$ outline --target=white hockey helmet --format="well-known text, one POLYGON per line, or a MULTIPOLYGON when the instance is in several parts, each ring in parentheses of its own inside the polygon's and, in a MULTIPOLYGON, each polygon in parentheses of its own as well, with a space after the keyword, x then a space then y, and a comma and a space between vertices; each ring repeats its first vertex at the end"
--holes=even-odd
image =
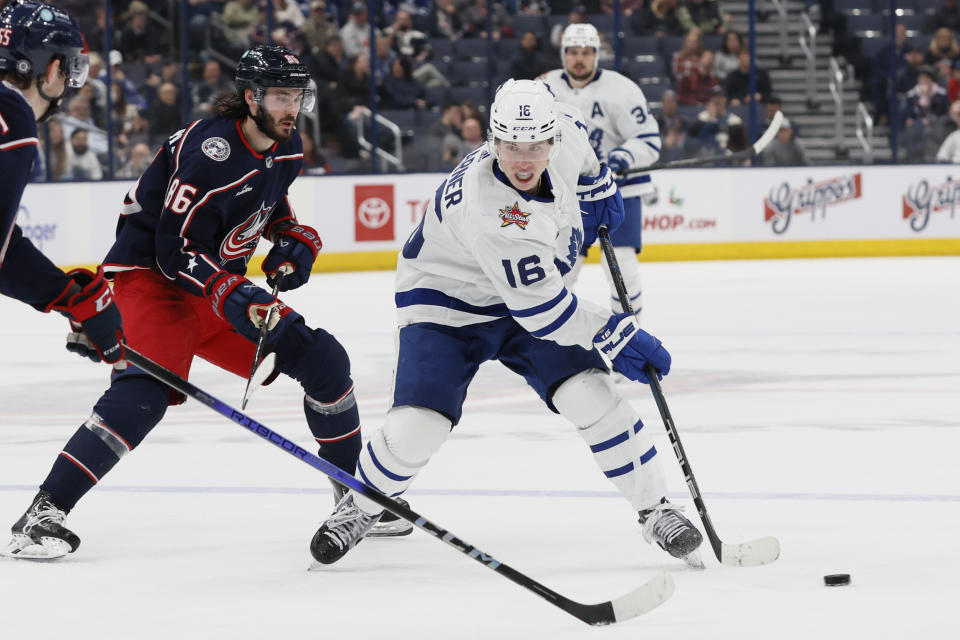
POLYGON ((560 50, 561 56, 561 65, 566 71, 565 53, 567 48, 572 47, 594 48, 596 55, 594 62, 594 73, 598 66, 601 46, 601 42, 598 30, 593 25, 584 23, 575 23, 567 26, 562 34, 560 50))
POLYGON ((517 80, 510 78, 498 88, 490 113, 490 129, 488 135, 488 149, 495 158, 499 157, 495 142, 499 140, 514 142, 527 142, 552 141, 551 159, 559 148, 560 131, 556 112, 554 108, 555 96, 546 84, 539 80, 517 80))

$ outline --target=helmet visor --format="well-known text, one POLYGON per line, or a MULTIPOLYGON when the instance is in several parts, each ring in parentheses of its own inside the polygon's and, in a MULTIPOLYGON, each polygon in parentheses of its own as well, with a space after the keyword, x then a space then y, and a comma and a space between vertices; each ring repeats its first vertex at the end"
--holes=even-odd
POLYGON ((68 87, 75 88, 80 88, 86 83, 89 71, 89 58, 87 54, 79 53, 67 57, 64 72, 66 76, 66 83, 68 87))
POLYGON ((262 96, 258 101, 263 107, 271 111, 282 111, 295 110, 301 112, 312 112, 316 103, 316 91, 312 88, 293 88, 271 87, 264 91, 262 96))
POLYGON ((551 140, 547 140, 530 142, 524 142, 496 140, 498 155, 501 160, 507 162, 517 162, 521 161, 532 162, 546 162, 549 158, 553 147, 551 140))

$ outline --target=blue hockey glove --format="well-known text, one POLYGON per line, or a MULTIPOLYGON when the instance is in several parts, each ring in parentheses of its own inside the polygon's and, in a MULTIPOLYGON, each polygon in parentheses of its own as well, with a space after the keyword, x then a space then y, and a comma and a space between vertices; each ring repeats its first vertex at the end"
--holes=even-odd
POLYGON ((281 301, 239 274, 225 273, 207 285, 207 295, 216 314, 231 324, 239 333, 252 342, 257 343, 260 336, 260 330, 264 323, 269 319, 267 341, 271 342, 291 324, 303 318, 281 301))
POLYGON ((606 164, 613 173, 621 174, 629 168, 632 162, 632 155, 625 149, 619 147, 610 151, 607 157, 606 164))
POLYGON ((66 273, 75 282, 66 293, 50 307, 68 317, 71 329, 67 337, 66 349, 96 362, 102 361, 121 366, 124 358, 122 320, 101 267, 94 273, 86 269, 74 269, 66 273))
POLYGON ((273 287, 275 278, 282 267, 288 267, 279 287, 280 292, 300 287, 309 279, 312 267, 323 244, 316 230, 308 226, 296 224, 273 233, 272 241, 274 245, 261 265, 267 277, 268 283, 273 287))
POLYGON ((611 360, 616 370, 632 380, 650 384, 644 369, 649 361, 657 371, 658 380, 669 373, 671 362, 671 356, 663 346, 660 340, 639 328, 634 316, 624 313, 611 315, 604 329, 592 339, 596 347, 611 360))
POLYGON ((583 244, 584 248, 591 246, 597 240, 597 232, 600 225, 606 225, 611 232, 621 225, 625 218, 625 211, 622 196, 618 190, 610 196, 599 200, 587 201, 579 201, 584 232, 584 239, 583 244))

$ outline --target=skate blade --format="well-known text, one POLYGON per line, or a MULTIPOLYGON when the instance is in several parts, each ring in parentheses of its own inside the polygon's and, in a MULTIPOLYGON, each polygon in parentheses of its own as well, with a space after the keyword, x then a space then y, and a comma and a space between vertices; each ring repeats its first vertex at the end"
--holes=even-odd
POLYGON ((373 526, 365 536, 367 538, 390 537, 399 537, 411 534, 414 528, 413 524, 403 520, 398 520, 386 523, 380 522, 373 526))
POLYGON ((37 543, 27 536, 23 535, 16 535, 0 552, 0 557, 11 559, 39 561, 48 561, 58 559, 70 553, 71 549, 70 545, 60 540, 52 540, 44 539, 42 543, 37 543))
POLYGON ((705 570, 706 568, 699 551, 695 550, 680 559, 691 568, 697 570, 705 570))

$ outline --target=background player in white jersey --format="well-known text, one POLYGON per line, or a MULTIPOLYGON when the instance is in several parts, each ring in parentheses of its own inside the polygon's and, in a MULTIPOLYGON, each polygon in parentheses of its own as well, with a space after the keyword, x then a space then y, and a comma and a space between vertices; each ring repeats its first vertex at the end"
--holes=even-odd
MULTIPOLYGON (((395 295, 400 324, 393 404, 382 430, 374 434, 359 456, 358 475, 367 484, 392 497, 403 493, 458 423, 469 384, 483 361, 497 360, 524 378, 550 409, 574 422, 602 471, 639 513, 645 539, 656 541, 672 555, 699 562, 694 553, 703 536, 664 496, 664 479, 654 447, 635 410, 616 392, 603 353, 629 378, 645 382, 644 365, 650 361, 662 376, 670 370, 670 356, 659 340, 639 328, 633 315, 610 313, 573 295, 564 279, 577 262, 583 242, 585 217, 616 227, 623 215, 622 203, 608 170, 600 165, 589 146, 584 126, 562 108, 541 81, 506 81, 492 106, 489 142, 468 155, 439 187, 420 223, 407 242, 399 259, 395 295)), ((315 536, 310 550, 320 563, 339 561, 381 516, 383 509, 365 497, 348 493, 315 536)))
MULTIPOLYGON (((599 160, 606 162, 611 171, 618 174, 630 168, 650 166, 659 159, 661 144, 657 122, 649 112, 643 92, 632 80, 612 70, 599 70, 597 54, 601 41, 596 28, 588 23, 570 24, 563 33, 561 44, 561 57, 563 68, 547 72, 543 77, 559 101, 573 105, 582 112, 589 130, 588 137, 599 160)), ((610 235, 633 308, 638 315, 641 309, 641 283, 637 254, 642 250, 642 196, 652 190, 650 174, 634 174, 617 180, 623 198, 626 215, 624 223, 610 235)), ((611 280, 611 305, 614 310, 623 310, 611 280)))

